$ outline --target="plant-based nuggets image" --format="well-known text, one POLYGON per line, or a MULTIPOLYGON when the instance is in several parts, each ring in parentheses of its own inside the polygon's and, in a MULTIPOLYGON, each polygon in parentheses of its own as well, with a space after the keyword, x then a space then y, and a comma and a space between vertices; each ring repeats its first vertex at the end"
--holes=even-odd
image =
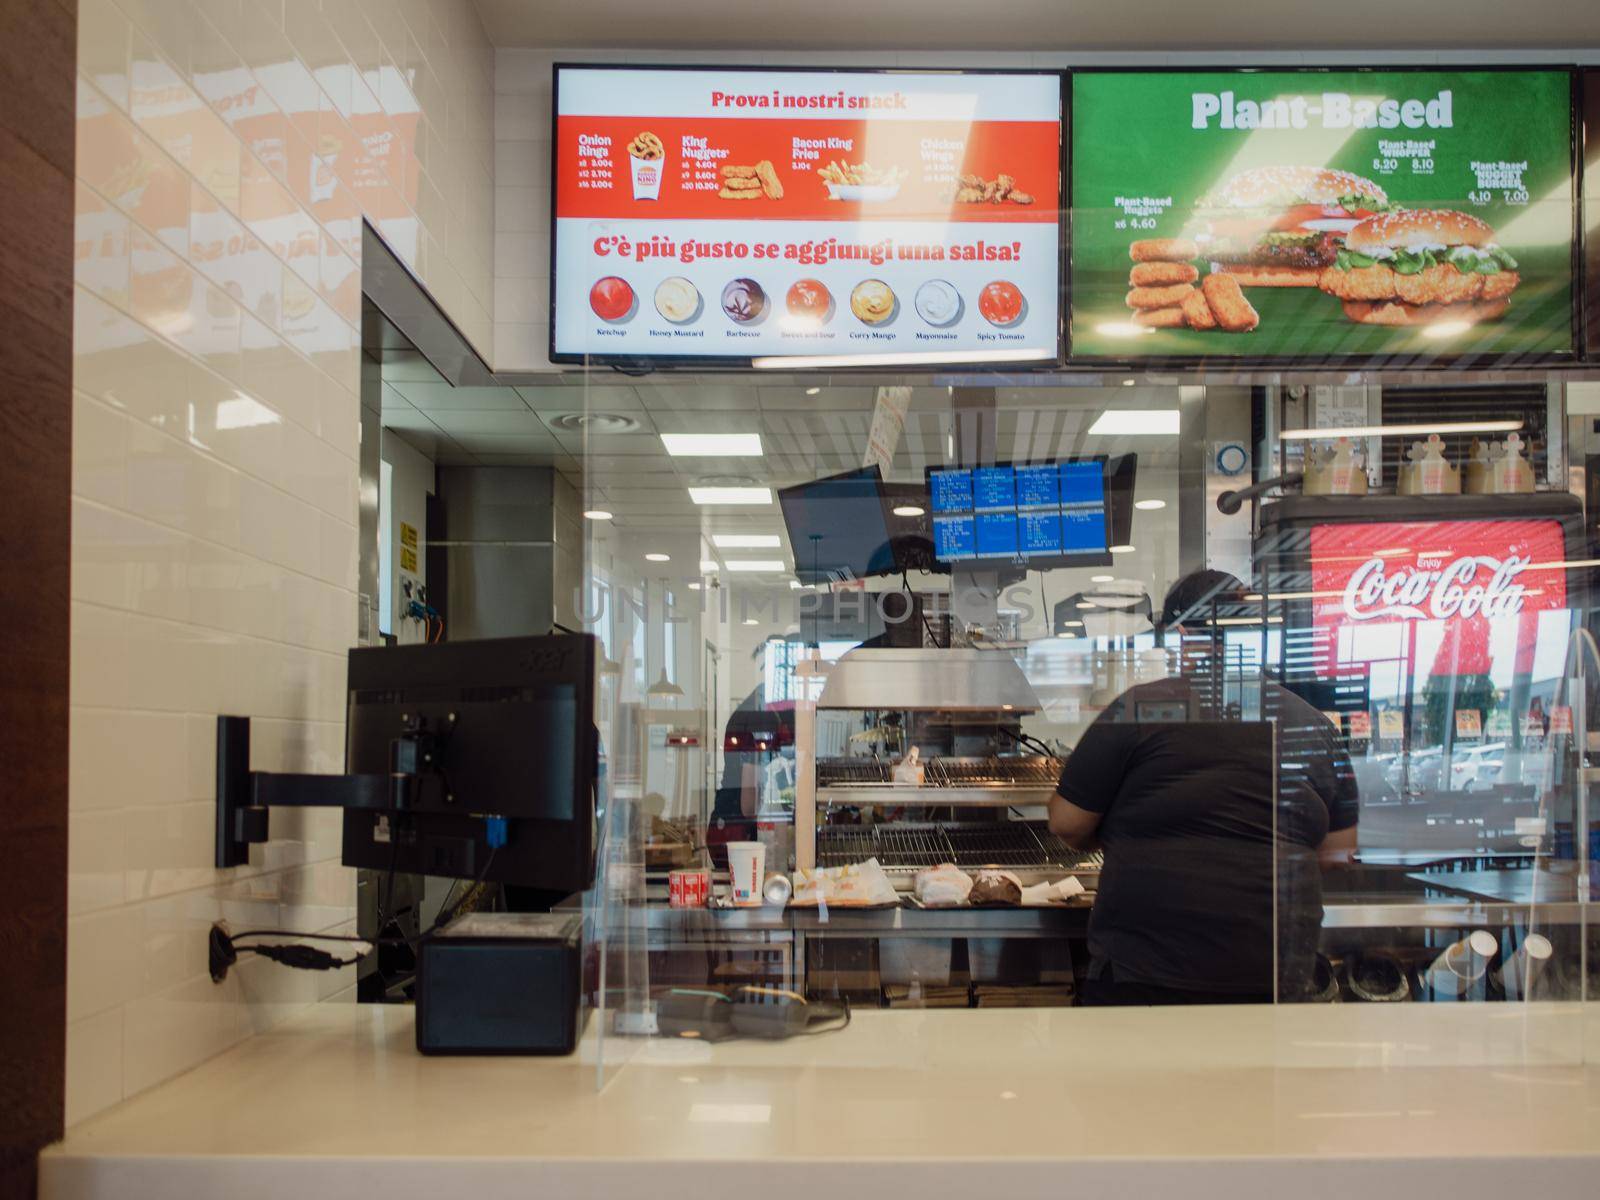
POLYGON ((1134 314, 1134 322, 1138 325, 1151 328, 1183 328, 1186 323, 1185 309, 1178 307, 1140 310, 1134 314))
POLYGON ((1448 318, 1476 321, 1498 317, 1521 280, 1515 258, 1495 244, 1493 228, 1472 215, 1448 210, 1399 210, 1367 219, 1351 230, 1334 264, 1320 273, 1319 288, 1344 302, 1345 316, 1360 323, 1391 325, 1424 324, 1448 318))
POLYGON ((1179 305, 1194 289, 1189 283, 1164 287, 1135 287, 1126 294, 1126 303, 1129 308, 1140 310, 1165 308, 1179 305))
POLYGON ((1199 257, 1199 248, 1195 241, 1189 238, 1138 239, 1130 244, 1129 256, 1135 263, 1158 262, 1182 262, 1199 257))
POLYGON ((1190 327, 1199 330, 1217 329, 1218 323, 1202 291, 1195 290, 1185 297, 1180 308, 1190 327))
POLYGON ((1259 314, 1244 296, 1238 281, 1229 274, 1210 274, 1202 281, 1202 291, 1205 299, 1220 326, 1228 332, 1250 332, 1259 325, 1259 314))
POLYGON ((1170 262, 1139 262, 1131 269, 1129 280, 1133 287, 1155 287, 1195 283, 1199 277, 1199 269, 1190 263, 1170 262))

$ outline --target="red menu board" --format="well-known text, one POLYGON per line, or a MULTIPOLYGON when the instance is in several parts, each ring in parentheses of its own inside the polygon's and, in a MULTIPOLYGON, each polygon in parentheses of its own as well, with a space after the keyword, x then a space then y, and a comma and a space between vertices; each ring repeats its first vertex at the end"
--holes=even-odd
POLYGON ((861 362, 915 355, 934 361, 1055 361, 1060 353, 1061 81, 1056 74, 896 73, 557 67, 551 352, 557 361, 612 358, 752 359, 849 357, 861 362))

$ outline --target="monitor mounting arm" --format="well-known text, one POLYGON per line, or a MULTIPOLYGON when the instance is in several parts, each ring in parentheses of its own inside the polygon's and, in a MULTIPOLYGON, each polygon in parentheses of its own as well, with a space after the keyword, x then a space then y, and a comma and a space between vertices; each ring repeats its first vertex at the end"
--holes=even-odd
MULTIPOLYGON (((216 836, 215 867, 224 868, 247 864, 250 844, 266 842, 270 807, 330 807, 403 813, 415 807, 430 775, 443 779, 437 767, 439 749, 448 741, 450 729, 432 730, 426 717, 408 717, 405 732, 390 743, 390 771, 386 774, 338 775, 273 773, 250 770, 250 717, 222 716, 217 717, 216 836)), ((446 801, 451 799, 445 782, 446 801)))

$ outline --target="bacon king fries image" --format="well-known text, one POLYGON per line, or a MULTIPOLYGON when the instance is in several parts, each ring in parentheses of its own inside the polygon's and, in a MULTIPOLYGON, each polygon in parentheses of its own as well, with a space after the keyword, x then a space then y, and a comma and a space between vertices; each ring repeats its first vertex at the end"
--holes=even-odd
MULTIPOLYGON (((804 71, 745 67, 669 70, 623 66, 556 68, 551 353, 557 362, 794 359, 919 355, 947 364, 999 360, 1050 365, 1061 359, 1062 191, 1060 76, 1042 73, 804 71), (584 290, 599 280, 616 280, 594 304, 584 290)), ((1193 263, 1162 260, 1158 274, 1124 289, 1194 288, 1193 263)), ((1162 308, 1177 304, 1162 293, 1151 297, 1162 308)))

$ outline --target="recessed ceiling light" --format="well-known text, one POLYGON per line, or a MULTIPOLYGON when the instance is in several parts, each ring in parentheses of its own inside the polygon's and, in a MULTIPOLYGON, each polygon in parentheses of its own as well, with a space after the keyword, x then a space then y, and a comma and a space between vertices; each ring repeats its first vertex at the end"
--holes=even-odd
POLYGON ((720 548, 775 548, 781 544, 780 536, 773 534, 713 534, 711 539, 714 545, 720 548))
POLYGON ((661 563, 670 561, 670 555, 658 552, 651 552, 644 555, 646 561, 661 563))
POLYGON ((1105 574, 1091 576, 1091 582, 1096 583, 1106 583, 1114 581, 1114 576, 1105 574))
POLYGON ((1110 553, 1131 553, 1137 548, 1131 544, 1122 544, 1109 547, 1110 553))
POLYGON ((1076 607, 1080 610, 1086 610, 1096 608, 1097 606, 1093 601, 1085 600, 1081 600, 1077 602, 1076 607))
POLYGON ((1175 409, 1158 410, 1115 409, 1103 412, 1091 426, 1087 433, 1094 436, 1176 435, 1179 431, 1179 412, 1175 409))
POLYGON ((702 573, 713 573, 719 570, 719 564, 716 560, 704 559, 699 562, 699 568, 702 573))
POLYGON ((767 572, 782 571, 788 569, 785 560, 737 560, 731 559, 726 562, 726 568, 731 572, 767 572))
POLYGON ((746 626, 755 626, 759 624, 758 619, 751 617, 743 620, 742 624, 746 626))
POLYGON ((697 582, 690 582, 687 586, 689 590, 698 592, 702 590, 702 585, 697 582))
POLYGON ((895 507, 892 511, 894 515, 904 517, 917 517, 925 514, 925 510, 923 507, 916 505, 900 505, 895 507))
POLYGON ((805 394, 809 396, 816 395, 820 393, 822 389, 819 387, 814 386, 805 389, 805 394))
POLYGON ((1122 380, 1122 386, 1129 387, 1135 386, 1136 380, 1132 378, 1122 380))
POLYGON ((593 521, 609 521, 613 519, 613 514, 609 511, 601 509, 592 509, 585 511, 582 515, 587 519, 593 521))
POLYGON ((702 486, 688 488, 693 503, 700 505, 770 505, 772 501, 771 489, 766 487, 739 487, 702 486))
POLYGON ((1162 509, 1166 507, 1166 501, 1159 499, 1143 499, 1135 502, 1134 506, 1136 509, 1149 511, 1162 509))
POLYGON ((1065 631, 1059 631, 1055 636, 1063 639, 1070 638, 1075 635, 1065 631))
POLYGON ((729 434, 707 433, 662 433, 660 437, 669 455, 676 457, 759 457, 763 455, 760 433, 737 433, 729 434))
POLYGON ((1083 621, 1075 619, 1069 619, 1062 622, 1063 626, 1068 627, 1083 627, 1083 621))

